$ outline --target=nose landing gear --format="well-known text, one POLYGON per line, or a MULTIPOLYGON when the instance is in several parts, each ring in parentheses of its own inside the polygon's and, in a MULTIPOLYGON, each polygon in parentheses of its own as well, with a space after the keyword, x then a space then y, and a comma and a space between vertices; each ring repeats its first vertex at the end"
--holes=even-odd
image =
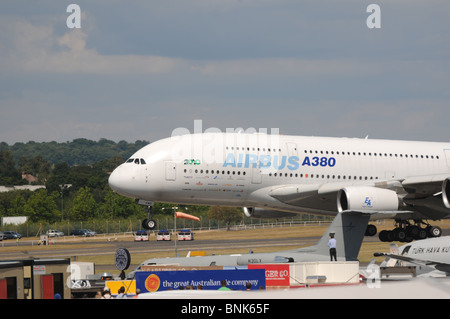
POLYGON ((142 227, 146 230, 153 230, 156 228, 157 224, 155 220, 153 218, 153 214, 152 210, 154 203, 150 201, 139 200, 136 202, 140 205, 145 206, 145 210, 147 211, 147 218, 142 221, 142 227))

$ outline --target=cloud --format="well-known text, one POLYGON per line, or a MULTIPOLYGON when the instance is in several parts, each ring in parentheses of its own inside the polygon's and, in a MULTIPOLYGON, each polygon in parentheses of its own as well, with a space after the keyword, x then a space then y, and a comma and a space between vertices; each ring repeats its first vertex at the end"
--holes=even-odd
POLYGON ((87 34, 81 29, 68 30, 63 36, 57 36, 53 25, 43 24, 34 24, 29 21, 19 19, 7 22, 11 24, 6 28, 8 32, 6 41, 10 45, 4 45, 7 49, 0 56, 0 63, 5 66, 5 70, 10 72, 35 73, 79 74, 163 74, 184 66, 183 60, 156 56, 124 55, 101 55, 94 49, 87 48, 86 44, 87 34))
POLYGON ((444 1, 432 1, 438 6, 418 3, 381 1, 382 15, 382 29, 370 31, 365 25, 367 5, 351 0, 337 4, 331 0, 320 4, 299 1, 243 0, 238 1, 204 0, 160 2, 79 1, 83 15, 81 30, 67 29, 65 7, 45 0, 40 8, 32 8, 18 1, 0 5, 0 66, 0 138, 9 142, 33 140, 68 140, 79 137, 135 140, 144 138, 148 140, 169 136, 175 127, 192 127, 194 119, 203 119, 205 127, 279 128, 285 134, 386 137, 395 138, 445 140, 448 123, 448 84, 450 80, 450 43, 447 39, 449 5, 444 1))

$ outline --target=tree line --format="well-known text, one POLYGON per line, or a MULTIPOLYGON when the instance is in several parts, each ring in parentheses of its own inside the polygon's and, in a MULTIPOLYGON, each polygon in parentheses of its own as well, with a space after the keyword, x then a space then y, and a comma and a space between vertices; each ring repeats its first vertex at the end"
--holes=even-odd
MULTIPOLYGON (((28 174, 34 176, 37 180, 31 184, 45 185, 45 188, 34 191, 24 190, 18 190, 6 192, 0 192, 0 217, 13 216, 27 216, 30 222, 53 223, 63 221, 78 222, 98 219, 102 220, 135 219, 144 219, 147 215, 145 209, 133 200, 114 193, 108 185, 109 174, 135 152, 149 142, 142 141, 130 143, 122 141, 118 143, 103 139, 97 142, 84 139, 77 139, 71 142, 63 143, 50 142, 40 143, 33 142, 19 143, 10 146, 4 142, 0 143, 0 185, 6 186, 30 184, 30 182, 22 178, 22 174, 28 174)), ((242 212, 235 209, 225 208, 212 208, 200 206, 190 206, 188 212, 197 216, 209 216, 229 224, 242 219, 242 212)), ((172 215, 174 205, 170 204, 156 203, 152 211, 157 215, 172 215)), ((179 206, 178 210, 186 210, 185 206, 179 206)))

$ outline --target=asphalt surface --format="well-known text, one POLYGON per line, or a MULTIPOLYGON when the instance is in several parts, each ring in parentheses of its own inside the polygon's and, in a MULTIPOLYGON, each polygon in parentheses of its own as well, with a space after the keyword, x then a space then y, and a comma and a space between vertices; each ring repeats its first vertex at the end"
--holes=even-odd
MULTIPOLYGON (((37 240, 21 240, 18 242, 12 240, 0 242, 0 260, 22 259, 31 257, 38 258, 69 258, 94 255, 114 255, 118 248, 127 248, 131 254, 161 252, 167 252, 169 255, 174 252, 175 241, 157 241, 152 235, 149 242, 136 242, 132 239, 127 240, 104 237, 102 236, 95 239, 58 239, 55 244, 47 246, 39 246, 37 240)), ((263 247, 291 246, 293 249, 297 247, 312 245, 318 241, 319 237, 298 237, 300 238, 276 239, 266 239, 234 240, 207 240, 177 241, 177 248, 178 252, 182 252, 202 250, 210 251, 233 248, 238 249, 253 249, 263 247)))
MULTIPOLYGON (((129 235, 126 239, 100 235, 94 239, 90 238, 85 239, 79 238, 68 237, 57 239, 55 244, 47 246, 38 246, 38 240, 22 239, 20 241, 12 240, 5 240, 0 243, 0 261, 7 260, 13 260, 31 258, 70 258, 73 260, 83 256, 88 256, 111 255, 112 258, 118 248, 128 248, 132 257, 132 264, 130 268, 144 261, 133 259, 133 255, 160 252, 164 252, 167 257, 174 257, 176 253, 174 249, 175 245, 174 241, 156 241, 155 236, 151 234, 149 242, 135 242, 129 235)), ((280 250, 293 249, 300 247, 311 246, 318 242, 320 236, 315 237, 304 237, 273 239, 263 238, 240 240, 207 240, 177 241, 177 250, 180 256, 185 256, 188 251, 206 251, 208 256, 218 250, 231 248, 242 251, 243 248, 248 251, 264 247, 270 247, 274 249, 269 251, 277 251, 278 246, 280 250)), ((364 242, 379 242, 378 236, 372 237, 365 237, 364 242)), ((450 229, 443 229, 443 236, 450 235, 450 229)), ((113 264, 113 258, 110 265, 96 265, 96 268, 104 266, 111 268, 113 264)))

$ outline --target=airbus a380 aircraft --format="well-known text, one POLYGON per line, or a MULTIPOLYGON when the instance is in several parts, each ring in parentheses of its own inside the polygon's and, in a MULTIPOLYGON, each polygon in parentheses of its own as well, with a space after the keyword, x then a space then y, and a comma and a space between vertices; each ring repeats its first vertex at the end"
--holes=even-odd
MULTIPOLYGON (((150 207, 153 201, 181 204, 232 206, 243 207, 247 216, 273 218, 304 212, 331 215, 346 211, 370 213, 372 220, 391 218, 396 220, 396 228, 392 231, 380 231, 380 239, 387 241, 398 240, 407 241, 442 235, 439 227, 429 225, 426 220, 438 220, 450 217, 450 143, 422 142, 341 138, 309 137, 239 133, 204 133, 169 137, 147 145, 113 171, 109 179, 110 187, 119 194, 147 202, 150 207)), ((377 231, 375 225, 368 225, 367 235, 375 235, 377 231)), ((148 229, 156 226, 150 218, 142 223, 148 229)))

